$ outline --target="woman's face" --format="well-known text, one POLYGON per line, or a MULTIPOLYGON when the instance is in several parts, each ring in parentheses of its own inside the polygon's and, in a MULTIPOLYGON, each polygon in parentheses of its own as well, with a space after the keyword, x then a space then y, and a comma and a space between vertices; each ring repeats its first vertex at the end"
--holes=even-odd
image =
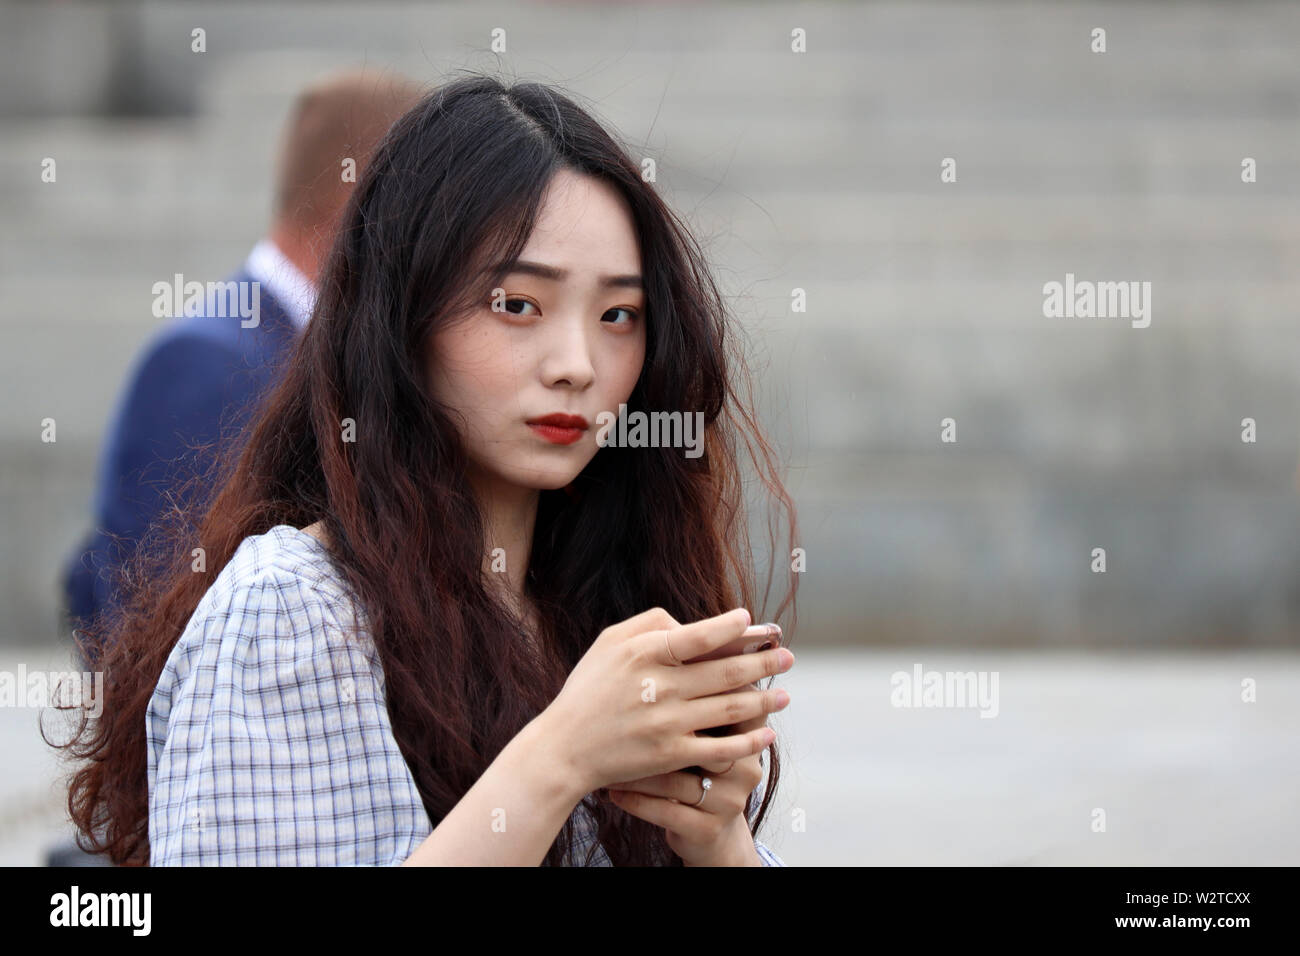
POLYGON ((464 319, 439 328, 430 339, 430 386, 435 399, 459 414, 475 480, 493 485, 502 483, 532 489, 557 489, 570 483, 597 453, 598 413, 617 413, 619 404, 627 401, 640 375, 645 353, 645 295, 641 286, 640 251, 629 207, 612 186, 563 168, 555 175, 545 195, 538 222, 514 268, 503 280, 499 293, 484 287, 481 307, 464 319), (585 419, 586 429, 541 426, 529 423, 556 413, 585 419))

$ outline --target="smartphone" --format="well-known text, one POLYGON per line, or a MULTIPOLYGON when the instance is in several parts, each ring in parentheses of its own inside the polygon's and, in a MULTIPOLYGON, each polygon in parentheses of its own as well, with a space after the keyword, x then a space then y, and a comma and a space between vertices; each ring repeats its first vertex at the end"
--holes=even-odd
POLYGON ((736 639, 708 653, 693 658, 683 663, 693 663, 758 652, 780 646, 784 636, 780 626, 774 623, 765 623, 750 626, 736 639))
MULTIPOLYGON (((773 622, 750 626, 736 639, 708 653, 693 658, 683 663, 692 663, 717 659, 744 654, 761 652, 782 645, 783 635, 781 627, 773 622)), ((727 727, 704 728, 698 732, 710 736, 726 736, 728 731, 727 727)), ((693 767, 689 770, 702 772, 701 768, 693 767)))

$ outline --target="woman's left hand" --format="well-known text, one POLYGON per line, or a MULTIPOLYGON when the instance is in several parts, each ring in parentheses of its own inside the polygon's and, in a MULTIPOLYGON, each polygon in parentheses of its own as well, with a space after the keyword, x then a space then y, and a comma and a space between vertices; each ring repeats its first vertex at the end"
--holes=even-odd
MULTIPOLYGON (((712 784, 700 806, 691 806, 700 800, 702 776, 686 771, 679 771, 611 785, 608 789, 615 804, 633 816, 665 828, 667 844, 689 866, 762 866, 745 814, 745 801, 762 780, 763 772, 759 754, 736 760, 732 767, 719 773, 704 769, 712 784)), ((727 728, 730 734, 743 734, 766 726, 766 714, 727 728)))

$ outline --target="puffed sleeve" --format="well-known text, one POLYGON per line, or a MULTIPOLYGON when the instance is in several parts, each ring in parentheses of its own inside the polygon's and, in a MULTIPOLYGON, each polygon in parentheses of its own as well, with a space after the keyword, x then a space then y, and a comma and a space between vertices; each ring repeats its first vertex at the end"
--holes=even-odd
POLYGON ((274 567, 224 593, 209 591, 170 656, 149 704, 149 831, 152 865, 397 865, 407 858, 432 829, 413 779, 393 736, 383 696, 382 672, 369 642, 360 647, 339 626, 338 604, 305 580, 274 567))

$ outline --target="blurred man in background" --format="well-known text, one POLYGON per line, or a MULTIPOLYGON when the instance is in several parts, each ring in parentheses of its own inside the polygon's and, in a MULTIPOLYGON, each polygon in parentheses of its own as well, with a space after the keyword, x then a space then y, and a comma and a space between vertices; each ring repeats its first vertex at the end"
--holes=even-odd
MULTIPOLYGON (((366 160, 391 124, 417 101, 423 90, 411 80, 390 74, 351 71, 331 76, 303 91, 293 106, 277 161, 273 216, 267 236, 258 241, 239 270, 226 280, 239 296, 257 298, 255 324, 224 303, 214 310, 210 296, 204 307, 169 320, 148 342, 129 376, 106 435, 101 453, 93 509, 93 530, 71 557, 62 582, 72 628, 116 603, 116 573, 154 521, 175 502, 210 493, 203 476, 221 440, 235 437, 273 381, 315 306, 317 273, 332 241, 336 221, 366 160)), ((98 650, 87 652, 92 666, 98 650)))

